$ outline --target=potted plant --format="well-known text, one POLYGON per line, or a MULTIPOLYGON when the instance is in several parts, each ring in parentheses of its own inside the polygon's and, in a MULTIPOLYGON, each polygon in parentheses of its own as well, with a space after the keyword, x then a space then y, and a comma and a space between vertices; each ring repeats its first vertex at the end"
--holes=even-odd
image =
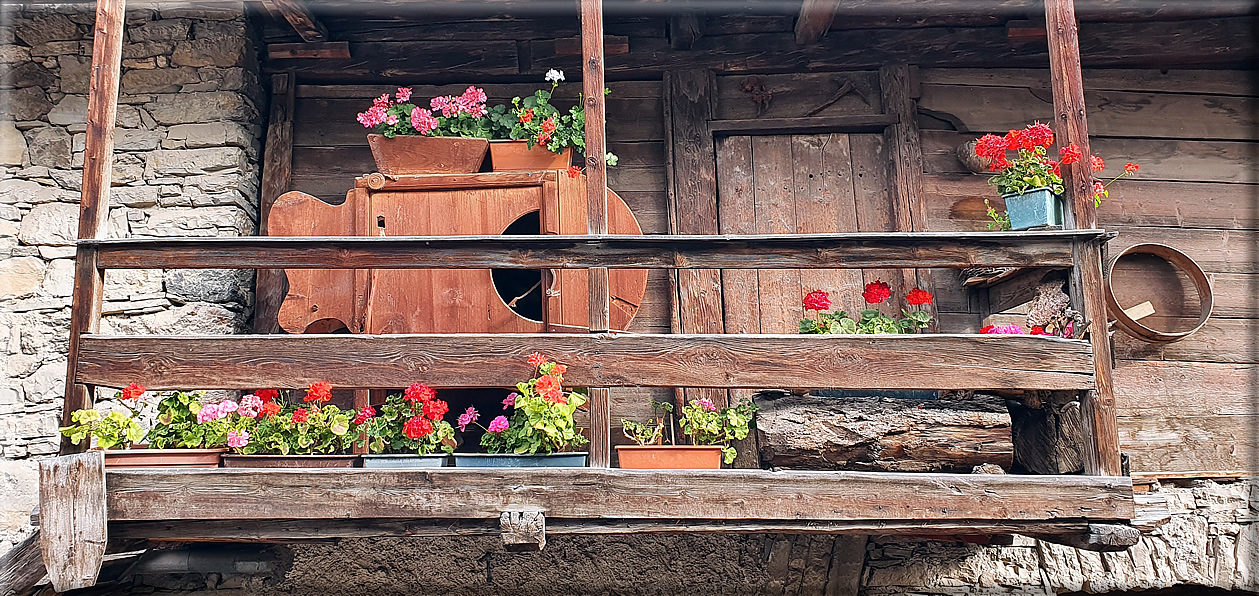
MULTIPOLYGON (((589 442, 580 434, 573 421, 574 412, 588 401, 587 397, 575 391, 564 391, 562 382, 567 366, 550 360, 538 353, 532 353, 527 361, 536 370, 532 378, 516 385, 517 393, 512 393, 504 401, 504 409, 511 408, 511 416, 499 415, 487 425, 480 444, 489 452, 483 454, 455 453, 456 467, 585 467, 588 453, 571 451, 589 442)), ((479 413, 470 406, 457 420, 461 432, 478 421, 479 413)))
MULTIPOLYGON (((858 318, 853 318, 844 311, 827 312, 831 306, 830 293, 816 289, 806 295, 802 302, 807 316, 799 322, 800 333, 809 334, 888 334, 913 333, 927 328, 931 321, 930 313, 919 308, 912 310, 903 310, 904 318, 893 318, 882 313, 876 308, 863 309, 858 318), (811 319, 807 317, 808 311, 816 311, 817 319, 811 319)), ((880 280, 866 284, 862 297, 868 306, 875 307, 889 299, 892 295, 890 286, 880 280)), ((909 306, 920 307, 933 302, 933 294, 915 287, 905 296, 909 306)))
POLYGON ((411 103, 412 89, 401 87, 393 98, 387 93, 373 100, 372 107, 356 116, 364 127, 376 130, 368 136, 368 142, 379 172, 389 176, 444 173, 472 173, 479 170, 487 151, 492 123, 487 116, 486 95, 482 89, 470 86, 462 95, 437 97, 430 100, 428 109, 411 103))
POLYGON ((371 405, 359 411, 353 423, 364 436, 369 453, 362 456, 364 468, 379 468, 443 467, 447 465, 450 455, 456 446, 453 427, 443 419, 449 408, 447 402, 436 398, 434 390, 422 384, 416 383, 411 385, 401 394, 390 395, 378 414, 371 405))
POLYGON ((252 394, 242 397, 240 402, 225 400, 216 404, 204 404, 197 420, 204 424, 226 419, 226 444, 233 452, 222 457, 223 467, 303 468, 308 467, 356 467, 359 456, 347 453, 357 435, 353 430, 354 410, 344 411, 326 402, 331 401, 331 385, 325 382, 311 383, 306 391, 304 407, 286 407, 278 402, 278 396, 252 394))
MULTIPOLYGON (((564 113, 551 104, 554 91, 565 78, 562 70, 550 69, 544 79, 551 84, 550 89, 539 89, 531 97, 513 97, 511 110, 499 105, 490 110, 490 118, 498 131, 506 131, 502 137, 496 134, 490 145, 491 163, 494 171, 524 171, 566 169, 570 167, 574 150, 585 155, 585 118, 584 103, 580 94, 577 103, 564 113)), ((607 165, 615 166, 619 159, 610 152, 605 155, 607 165)))
POLYGON ((729 445, 731 441, 745 439, 750 431, 756 409, 750 400, 737 406, 719 409, 709 398, 691 400, 682 408, 680 426, 690 440, 691 445, 677 445, 672 435, 673 419, 673 404, 652 401, 653 418, 645 423, 629 420, 621 420, 624 435, 634 441, 637 445, 621 445, 616 447, 620 467, 626 469, 720 469, 723 463, 732 464, 738 452, 729 445), (670 430, 670 445, 662 444, 665 426, 670 430))
MULTIPOLYGON (((996 173, 989 180, 1005 200, 1007 213, 1003 215, 986 200, 990 229, 1015 230, 1058 227, 1063 225, 1063 206, 1060 196, 1064 189, 1060 166, 1079 163, 1083 157, 1081 149, 1073 143, 1059 149, 1059 160, 1049 159, 1047 149, 1054 144, 1054 133, 1048 125, 1037 122, 1021 130, 1013 129, 1003 136, 989 134, 977 139, 974 150, 976 156, 989 163, 989 169, 996 173), (1013 160, 1007 157, 1008 152, 1015 152, 1013 160)), ((1105 183, 1095 179, 1093 188, 1095 205, 1099 205, 1102 198, 1108 195, 1107 187, 1116 180, 1136 172, 1139 166, 1129 162, 1120 174, 1105 183)), ((1090 156, 1091 172, 1098 172, 1105 168, 1104 160, 1096 156, 1090 156)))
POLYGON ((159 416, 153 430, 147 433, 151 444, 141 443, 147 435, 140 422, 145 408, 142 398, 147 389, 137 383, 132 383, 114 395, 125 411, 115 410, 103 414, 95 408, 75 411, 71 416, 71 425, 59 429, 75 446, 86 440, 105 453, 106 467, 217 467, 224 449, 217 449, 213 436, 188 437, 184 444, 165 440, 170 435, 164 422, 174 416, 171 411, 185 393, 175 392, 163 399, 159 407, 159 416))

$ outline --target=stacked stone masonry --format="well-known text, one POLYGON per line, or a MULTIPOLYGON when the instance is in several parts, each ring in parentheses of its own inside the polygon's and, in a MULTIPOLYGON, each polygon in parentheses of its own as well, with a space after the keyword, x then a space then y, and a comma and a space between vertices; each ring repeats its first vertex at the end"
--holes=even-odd
MULTIPOLYGON (((3 372, 0 395, 0 551, 26 533, 36 485, 35 458, 55 453, 64 382, 92 49, 93 5, 24 6, 6 2, 0 9, 0 336, 3 372)), ((254 234, 258 200, 263 100, 251 31, 242 6, 218 3, 214 9, 164 1, 128 11, 110 196, 108 237, 231 236, 254 234)), ((103 333, 231 333, 246 328, 252 300, 252 272, 129 270, 106 275, 103 333)))

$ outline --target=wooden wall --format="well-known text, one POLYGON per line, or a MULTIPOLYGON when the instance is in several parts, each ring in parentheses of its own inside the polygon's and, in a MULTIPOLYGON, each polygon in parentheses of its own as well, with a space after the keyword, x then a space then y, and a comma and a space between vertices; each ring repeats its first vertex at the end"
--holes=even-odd
MULTIPOLYGON (((1255 176, 1258 105, 1250 71, 1085 70, 1089 126, 1093 151, 1108 161, 1104 175, 1115 175, 1127 160, 1141 164, 1138 177, 1116 183, 1099 211, 1100 226, 1120 232, 1109 248, 1112 254, 1139 242, 1168 243, 1192 257, 1210 274, 1215 292, 1215 314, 1204 329, 1182 341, 1165 345, 1149 344, 1116 331, 1116 393, 1123 450, 1131 456, 1133 472, 1179 472, 1201 470, 1253 470, 1259 462, 1259 381, 1259 308, 1254 297, 1259 284, 1259 190, 1255 176)), ((1037 119, 1048 121, 1052 114, 1047 70, 922 69, 920 115, 924 128, 923 139, 930 228, 940 230, 984 229, 984 198, 994 196, 983 175, 970 175, 954 155, 958 144, 987 132, 999 133, 1037 119)), ((1137 263, 1141 270, 1115 272, 1116 292, 1121 301, 1152 300, 1161 311, 1196 312, 1196 298, 1187 280, 1144 268, 1154 263, 1137 263)), ((950 319, 960 323, 978 310, 957 285, 943 292, 942 311, 958 314, 950 319)), ((1150 324, 1175 325, 1176 321, 1163 319, 1150 324)))

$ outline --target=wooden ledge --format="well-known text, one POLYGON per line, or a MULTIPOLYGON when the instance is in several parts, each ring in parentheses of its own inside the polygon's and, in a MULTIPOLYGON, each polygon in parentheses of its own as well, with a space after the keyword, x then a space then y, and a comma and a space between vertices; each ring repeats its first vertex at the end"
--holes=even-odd
POLYGON ((1037 232, 903 232, 752 235, 431 236, 425 237, 267 237, 80 240, 79 248, 96 252, 97 266, 104 269, 209 268, 221 269, 324 268, 340 269, 395 268, 527 269, 607 267, 611 268, 760 269, 871 268, 960 268, 978 266, 1073 267, 1073 245, 1105 237, 1103 229, 1037 232))

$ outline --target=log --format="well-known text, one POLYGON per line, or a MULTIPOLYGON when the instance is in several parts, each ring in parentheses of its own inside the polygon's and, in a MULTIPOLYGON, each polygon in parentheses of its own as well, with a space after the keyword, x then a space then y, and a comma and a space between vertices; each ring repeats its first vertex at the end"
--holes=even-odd
POLYGON ((45 576, 46 572, 41 553, 40 535, 37 531, 12 547, 8 552, 0 556, 0 595, 19 594, 30 593, 33 589, 45 576))
POLYGON ((1080 403, 1074 396, 1066 397, 1060 394, 1054 394, 1033 404, 1031 399, 1021 402, 1011 401, 1008 405, 1012 420, 1012 436, 1015 448, 1015 461, 1020 471, 1025 471, 1041 474, 1072 474, 1082 472, 1084 468, 1083 449, 1083 423, 1080 403))
POLYGON ((975 466, 990 463, 1009 470, 1013 461, 1010 415, 998 399, 958 401, 954 400, 916 400, 881 398, 824 398, 778 394, 776 399, 768 399, 770 392, 762 392, 755 401, 760 410, 756 419, 762 463, 777 468, 913 472, 970 472, 975 466))
POLYGON ((96 450, 44 460, 40 461, 40 546, 47 573, 54 589, 59 592, 88 587, 95 585, 105 555, 107 538, 106 489, 103 451, 96 450))

